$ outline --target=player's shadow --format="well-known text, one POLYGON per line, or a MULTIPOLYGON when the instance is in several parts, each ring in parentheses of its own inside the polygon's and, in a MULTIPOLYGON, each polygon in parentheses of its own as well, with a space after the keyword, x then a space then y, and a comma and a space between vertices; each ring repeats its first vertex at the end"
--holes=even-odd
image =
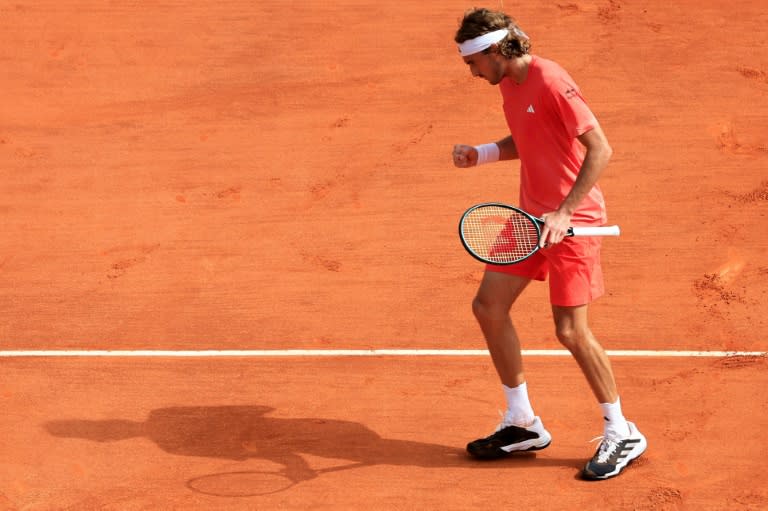
POLYGON ((320 473, 338 469, 314 470, 303 456, 307 455, 336 460, 350 460, 341 469, 380 465, 411 466, 431 468, 440 467, 499 467, 498 462, 508 466, 552 466, 580 468, 584 460, 537 457, 532 453, 522 453, 493 463, 479 462, 468 457, 461 446, 447 446, 438 444, 383 438, 371 429, 357 422, 318 418, 280 418, 267 416, 275 409, 263 406, 206 406, 201 407, 170 407, 153 410, 144 422, 117 419, 111 420, 61 420, 48 422, 43 425, 49 433, 57 437, 76 438, 99 442, 109 442, 143 437, 149 439, 164 451, 175 455, 217 458, 242 461, 252 459, 266 460, 283 467, 282 475, 294 483, 316 478, 320 473))

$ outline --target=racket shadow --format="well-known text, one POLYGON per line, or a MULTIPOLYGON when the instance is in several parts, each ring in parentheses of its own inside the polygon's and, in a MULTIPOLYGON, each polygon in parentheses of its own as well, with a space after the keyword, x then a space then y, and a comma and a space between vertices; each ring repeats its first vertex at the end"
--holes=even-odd
MULTIPOLYGON (((317 478, 323 474, 378 465, 410 466, 430 468, 470 467, 474 469, 499 468, 499 463, 479 462, 467 456, 463 447, 385 438, 359 422, 319 418, 281 418, 268 416, 274 409, 263 406, 203 406, 199 407, 170 407, 153 410, 143 422, 118 419, 110 420, 70 420, 48 421, 44 426, 48 433, 56 437, 77 438, 98 442, 108 442, 146 437, 167 453, 180 456, 215 458, 237 461, 260 460, 281 467, 270 474, 282 479, 274 481, 268 491, 248 493, 256 495, 285 491, 299 483, 317 478), (310 456, 350 462, 334 467, 319 469, 311 467, 305 456, 310 456)), ((537 456, 532 452, 499 460, 507 467, 551 466, 581 468, 583 459, 560 459, 537 456)), ((238 470, 227 473, 203 475, 190 479, 187 484, 190 489, 203 493, 222 495, 214 490, 214 481, 222 478, 243 479, 250 474, 261 474, 263 471, 238 470)))

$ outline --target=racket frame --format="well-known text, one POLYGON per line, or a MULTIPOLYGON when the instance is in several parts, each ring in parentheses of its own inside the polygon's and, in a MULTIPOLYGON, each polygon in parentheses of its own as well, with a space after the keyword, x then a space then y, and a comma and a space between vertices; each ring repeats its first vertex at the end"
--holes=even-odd
MULTIPOLYGON (((476 259, 484 263, 499 266, 503 266, 517 264, 532 256, 541 248, 539 243, 541 235, 541 229, 544 224, 544 220, 529 213, 517 207, 508 204, 496 202, 478 203, 466 210, 461 217, 458 228, 461 242, 467 252, 476 259), (479 255, 469 246, 464 237, 464 224, 467 217, 475 210, 483 207, 497 207, 514 211, 529 219, 536 229, 537 235, 537 240, 536 247, 525 257, 508 262, 492 261, 479 255)), ((618 225, 611 226, 595 226, 569 227, 567 231, 566 236, 570 237, 575 236, 620 236, 620 229, 618 225)))
POLYGON ((487 202, 474 205, 465 211, 461 217, 459 224, 459 237, 466 251, 473 257, 481 262, 498 266, 505 266, 519 263, 530 257, 539 250, 539 242, 541 234, 541 228, 543 224, 543 220, 536 217, 517 207, 502 203, 494 202, 487 202), (536 230, 537 236, 536 248, 524 257, 513 261, 507 262, 492 261, 479 255, 469 246, 464 237, 464 223, 468 216, 475 210, 487 207, 498 207, 503 209, 512 210, 519 213, 531 221, 536 230))

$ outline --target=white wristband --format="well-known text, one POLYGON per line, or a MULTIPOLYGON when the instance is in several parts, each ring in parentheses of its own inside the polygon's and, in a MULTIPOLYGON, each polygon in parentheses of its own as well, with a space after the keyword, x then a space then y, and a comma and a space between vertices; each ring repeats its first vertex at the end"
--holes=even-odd
POLYGON ((488 163, 499 161, 500 155, 500 151, 498 145, 495 143, 490 143, 486 144, 482 144, 474 147, 478 153, 477 166, 482 165, 488 163))

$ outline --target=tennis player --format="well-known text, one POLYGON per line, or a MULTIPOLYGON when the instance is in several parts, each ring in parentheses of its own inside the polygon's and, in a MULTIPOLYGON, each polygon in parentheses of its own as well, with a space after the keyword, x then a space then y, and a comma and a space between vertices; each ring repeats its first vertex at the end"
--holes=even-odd
POLYGON ((558 63, 531 54, 531 40, 508 14, 479 8, 466 11, 455 37, 461 57, 473 75, 499 87, 510 135, 496 142, 477 145, 456 145, 453 150, 454 165, 461 168, 473 167, 501 160, 520 160, 520 180, 519 203, 522 209, 545 220, 541 238, 542 250, 520 263, 507 266, 487 266, 473 304, 473 311, 483 333, 506 397, 507 409, 494 434, 469 443, 466 448, 471 455, 485 459, 503 457, 513 452, 539 450, 550 445, 551 437, 530 403, 522 362, 520 342, 510 316, 511 307, 532 280, 549 280, 550 299, 557 338, 575 358, 598 401, 604 420, 604 436, 594 455, 585 465, 581 475, 587 479, 606 479, 617 475, 646 449, 647 441, 634 424, 625 419, 611 366, 604 350, 591 332, 588 322, 588 305, 605 292, 600 262, 600 237, 565 237, 568 226, 602 226, 607 220, 605 202, 597 182, 613 152, 602 129, 574 81, 558 63))

